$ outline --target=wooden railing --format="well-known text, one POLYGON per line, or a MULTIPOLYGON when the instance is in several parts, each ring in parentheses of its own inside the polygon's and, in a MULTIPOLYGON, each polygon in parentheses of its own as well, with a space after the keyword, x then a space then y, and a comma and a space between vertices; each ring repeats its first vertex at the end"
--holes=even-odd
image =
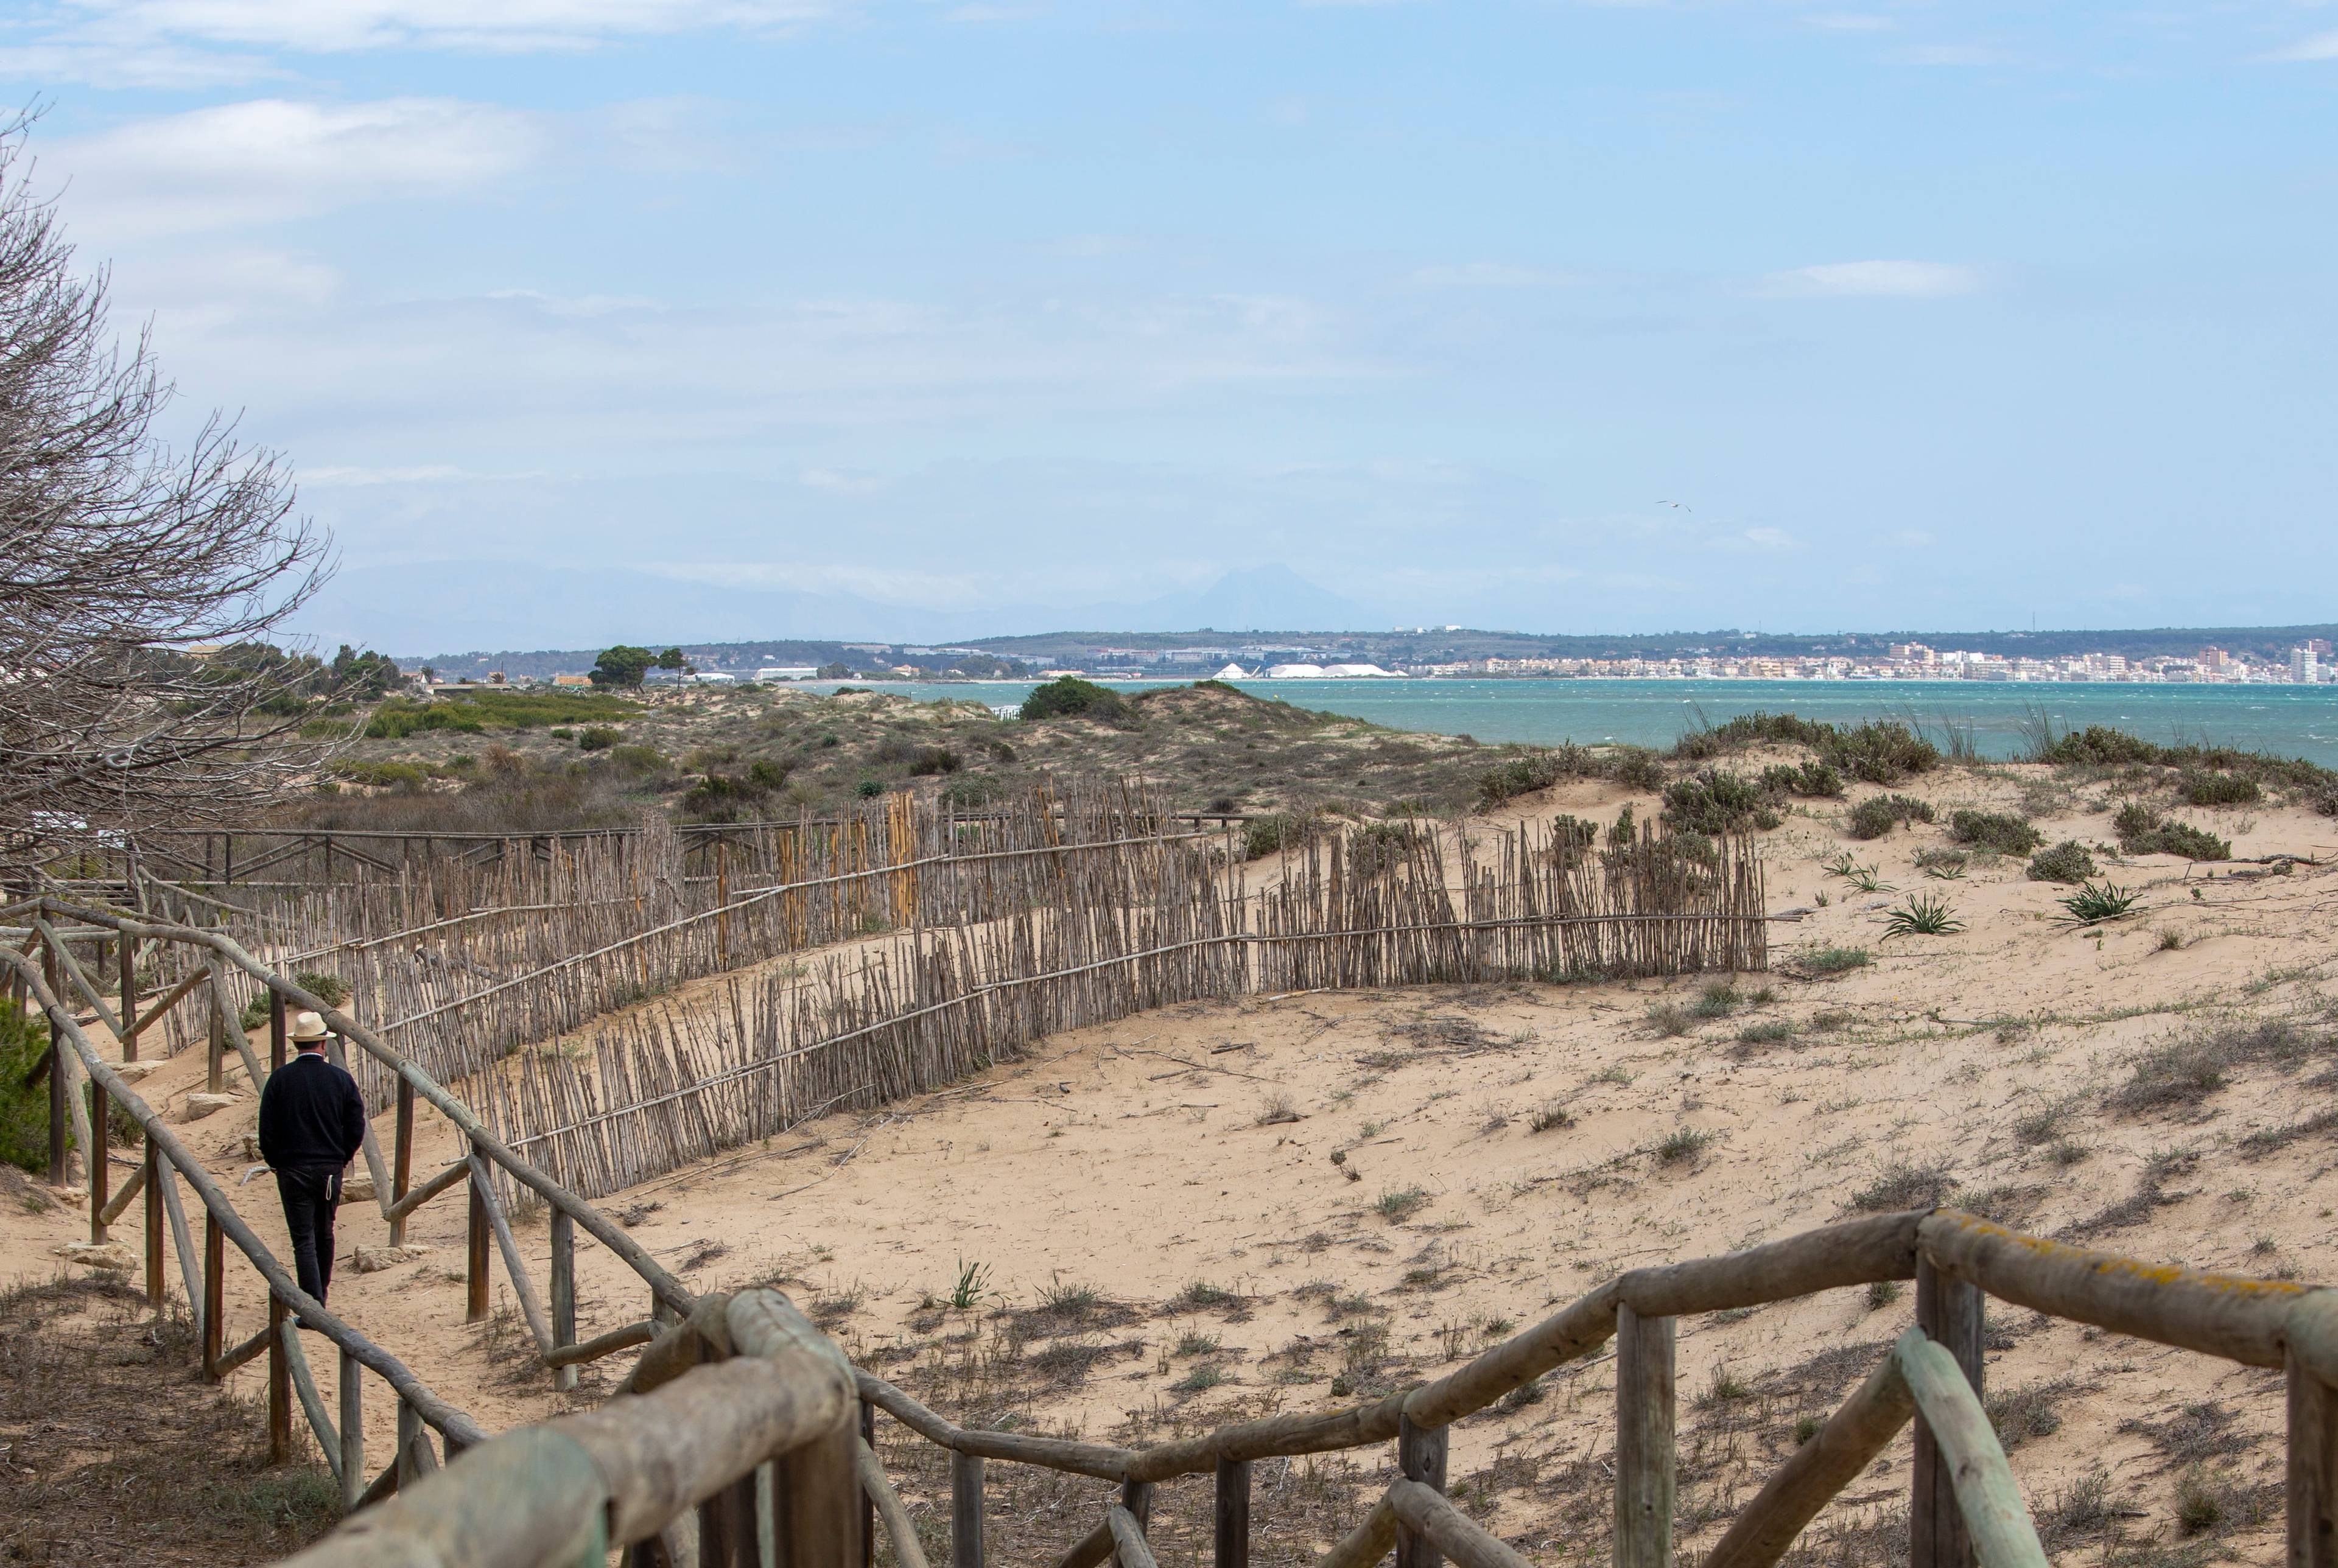
MULTIPOLYGON (((1916 1425, 1910 1504, 1911 1568, 2041 1568, 2046 1559, 1981 1401, 1983 1318, 1989 1299, 2285 1375, 2288 1547, 2291 1568, 2338 1568, 2338 1295, 2315 1288, 2151 1265, 2023 1235, 1951 1209, 1852 1220, 1728 1255, 1626 1272, 1442 1377, 1367 1402, 1235 1424, 1141 1449, 961 1427, 869 1372, 855 1369, 773 1292, 695 1298, 603 1215, 489 1135, 462 1102, 359 1024, 258 964, 220 934, 44 898, 0 909, 32 938, 27 951, 0 950, 94 1085, 91 1123, 102 1129, 108 1099, 127 1106, 145 1136, 147 1288, 160 1299, 162 1217, 182 1176, 204 1201, 208 1241, 200 1270, 177 1224, 182 1269, 201 1279, 206 1370, 214 1375, 268 1353, 271 1450, 286 1450, 295 1397, 339 1472, 355 1516, 298 1560, 310 1568, 433 1563, 447 1568, 553 1568, 629 1544, 639 1568, 848 1568, 882 1526, 901 1568, 927 1568, 909 1515, 875 1454, 879 1411, 951 1455, 951 1568, 983 1568, 986 1465, 1025 1464, 1116 1483, 1118 1494, 1053 1568, 1154 1568, 1147 1534, 1154 1485, 1180 1475, 1214 1477, 1214 1568, 1247 1568, 1251 1467, 1260 1459, 1393 1445, 1398 1478, 1322 1559, 1322 1568, 1361 1568, 1395 1549, 1400 1568, 1522 1568, 1522 1558, 1444 1497, 1448 1429, 1544 1374, 1616 1341, 1616 1568, 1669 1568, 1675 1558, 1675 1321, 1886 1280, 1916 1280, 1914 1323, 1845 1402, 1743 1508, 1706 1558, 1706 1568, 1766 1568, 1907 1424, 1916 1425), (488 1439, 396 1359, 300 1291, 175 1138, 90 1044, 61 999, 61 973, 103 1014, 106 1002, 66 947, 100 931, 117 940, 188 942, 254 976, 283 1004, 311 1008, 398 1075, 395 1165, 377 1192, 393 1227, 438 1191, 469 1190, 468 1310, 485 1314, 492 1249, 499 1251, 549 1373, 645 1344, 620 1396, 604 1408, 488 1439), (573 1249, 580 1228, 632 1267, 652 1295, 649 1319, 575 1343, 573 1249), (270 1327, 231 1350, 219 1344, 219 1237, 231 1238, 270 1284, 270 1327), (497 1167, 552 1210, 553 1266, 550 1305, 537 1298, 487 1179, 497 1167), (401 1402, 398 1455, 370 1485, 364 1476, 359 1367, 388 1379, 401 1402), (414 1114, 423 1103, 453 1122, 470 1153, 419 1187, 410 1181, 414 1114), (340 1351, 342 1417, 336 1429, 290 1330, 291 1318, 323 1333, 340 1351), (424 1426, 438 1431, 448 1464, 441 1475, 424 1426)), ((121 1211, 92 1180, 93 1236, 121 1211)))

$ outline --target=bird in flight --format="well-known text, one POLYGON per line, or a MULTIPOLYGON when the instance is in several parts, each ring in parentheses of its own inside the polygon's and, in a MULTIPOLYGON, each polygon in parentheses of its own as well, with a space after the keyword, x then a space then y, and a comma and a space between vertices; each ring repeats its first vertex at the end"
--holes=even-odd
POLYGON ((1693 512, 1693 508, 1687 506, 1684 504, 1674 501, 1659 501, 1658 505, 1667 506, 1685 511, 1693 512))

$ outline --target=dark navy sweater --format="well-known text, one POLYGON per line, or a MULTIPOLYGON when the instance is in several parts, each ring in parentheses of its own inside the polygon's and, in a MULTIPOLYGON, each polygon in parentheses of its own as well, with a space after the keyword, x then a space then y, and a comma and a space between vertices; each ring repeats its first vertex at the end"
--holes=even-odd
POLYGON ((351 1074, 318 1054, 302 1053, 270 1076, 262 1092, 259 1119, 259 1143, 263 1161, 276 1171, 340 1171, 361 1147, 367 1119, 361 1096, 351 1074))

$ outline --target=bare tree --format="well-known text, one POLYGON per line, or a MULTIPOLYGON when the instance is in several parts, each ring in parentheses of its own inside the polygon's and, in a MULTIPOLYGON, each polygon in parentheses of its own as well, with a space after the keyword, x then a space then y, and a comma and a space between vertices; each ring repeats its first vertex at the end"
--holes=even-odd
POLYGON ((318 590, 328 570, 328 539, 293 512, 294 488, 279 457, 239 444, 231 423, 215 414, 177 451, 155 429, 173 390, 159 377, 145 333, 125 347, 108 329, 106 275, 80 276, 53 207, 30 191, 25 146, 28 115, 0 125, 0 869, 21 867, 62 845, 110 841, 146 825, 216 823, 249 815, 319 760, 291 744, 299 704, 284 700, 300 667, 252 647, 318 590), (225 656, 201 657, 206 644, 229 650, 225 656))

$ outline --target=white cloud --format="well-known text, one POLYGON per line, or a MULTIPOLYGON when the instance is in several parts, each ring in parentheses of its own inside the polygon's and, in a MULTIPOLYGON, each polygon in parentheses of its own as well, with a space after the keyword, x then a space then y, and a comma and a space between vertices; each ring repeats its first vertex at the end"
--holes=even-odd
POLYGON ((821 0, 498 0, 484 5, 477 0, 68 0, 59 9, 58 41, 86 46, 147 47, 174 42, 325 53, 388 47, 435 47, 506 51, 587 47, 612 39, 719 29, 769 31, 796 26, 831 15, 839 7, 821 0))
POLYGON ((514 478, 537 478, 542 475, 486 475, 444 464, 405 467, 371 467, 343 466, 321 466, 300 470, 298 476, 304 487, 367 487, 389 485, 436 484, 514 478))
POLYGON ((1801 18, 1803 24, 1820 31, 1852 34, 1871 34, 1890 31, 1895 25, 1891 18, 1869 13, 1810 13, 1801 18))
POLYGON ((2269 58, 2287 62, 2313 62, 2338 60, 2338 31, 2329 31, 2308 37, 2275 52, 2269 58))
POLYGON ((1494 262, 1477 262, 1426 267, 1414 271, 1411 281, 1418 287, 1435 289, 1508 289, 1565 286, 1577 280, 1571 274, 1555 270, 1494 262))
POLYGON ((1901 260, 1856 261, 1813 265, 1773 274, 1764 281, 1763 291, 1774 295, 1802 297, 1857 297, 1911 299, 1939 299, 1971 293, 1982 287, 1983 279, 1978 269, 1960 264, 1901 260))
POLYGON ((70 178, 74 229, 111 238, 246 226, 305 216, 363 201, 445 195, 476 189, 519 172, 543 155, 547 139, 535 117, 506 108, 443 99, 399 98, 342 106, 264 98, 133 122, 46 151, 43 172, 70 178))

